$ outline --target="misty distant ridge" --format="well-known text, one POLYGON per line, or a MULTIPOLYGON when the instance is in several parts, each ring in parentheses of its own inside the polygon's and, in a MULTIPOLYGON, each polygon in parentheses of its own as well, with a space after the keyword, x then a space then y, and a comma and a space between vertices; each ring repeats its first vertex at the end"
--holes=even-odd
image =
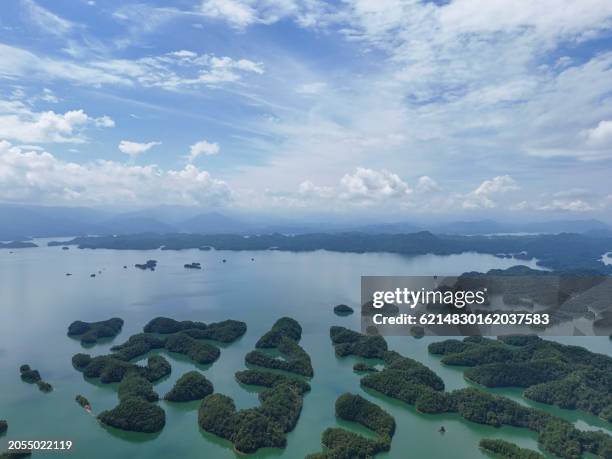
POLYGON ((260 234, 271 233, 298 234, 320 232, 355 232, 389 234, 429 231, 435 234, 464 235, 479 235, 509 233, 586 233, 605 236, 612 235, 612 227, 596 219, 574 220, 557 220, 545 222, 521 223, 508 223, 489 219, 431 224, 419 224, 408 222, 370 224, 310 223, 289 223, 278 220, 253 222, 215 212, 203 212, 193 208, 174 206, 162 206, 131 212, 116 213, 89 208, 0 205, 0 240, 11 240, 35 237, 55 237, 94 234, 131 234, 147 232, 160 233, 180 232, 210 234, 260 234))

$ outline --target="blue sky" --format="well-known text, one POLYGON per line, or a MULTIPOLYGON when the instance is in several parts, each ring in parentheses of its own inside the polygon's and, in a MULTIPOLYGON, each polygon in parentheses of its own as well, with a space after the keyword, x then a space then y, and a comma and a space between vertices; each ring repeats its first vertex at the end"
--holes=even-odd
POLYGON ((132 208, 163 204, 219 209, 234 213, 297 215, 381 216, 388 219, 421 218, 609 218, 612 202, 610 179, 612 153, 612 3, 608 0, 521 0, 426 2, 407 0, 346 0, 334 3, 317 0, 227 0, 126 2, 73 0, 16 0, 4 2, 0 17, 0 201, 14 203, 132 208))

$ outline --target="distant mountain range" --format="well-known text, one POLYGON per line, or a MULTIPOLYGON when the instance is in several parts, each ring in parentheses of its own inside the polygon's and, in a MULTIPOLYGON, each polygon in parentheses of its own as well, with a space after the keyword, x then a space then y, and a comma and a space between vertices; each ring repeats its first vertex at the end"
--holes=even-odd
POLYGON ((131 234, 147 232, 160 233, 182 232, 208 234, 268 234, 272 233, 299 234, 322 232, 335 233, 351 231, 372 234, 389 234, 412 233, 425 230, 437 234, 462 235, 478 235, 512 233, 589 233, 595 235, 612 235, 612 227, 598 220, 562 220, 532 223, 506 223, 493 220, 459 221, 440 224, 418 224, 410 222, 400 222, 368 225, 358 224, 284 222, 280 220, 255 222, 215 212, 201 212, 195 208, 176 206, 159 206, 137 211, 121 213, 81 207, 55 207, 0 205, 0 241, 23 239, 34 237, 53 237, 86 235, 131 234))

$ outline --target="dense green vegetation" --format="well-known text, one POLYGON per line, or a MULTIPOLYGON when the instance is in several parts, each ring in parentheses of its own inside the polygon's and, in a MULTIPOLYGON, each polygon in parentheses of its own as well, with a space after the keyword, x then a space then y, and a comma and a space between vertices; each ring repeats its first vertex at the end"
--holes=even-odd
POLYGON ((469 251, 494 255, 502 253, 524 258, 537 258, 540 265, 556 270, 592 270, 604 273, 612 273, 612 267, 601 263, 601 255, 612 250, 612 238, 565 233, 555 235, 547 234, 528 236, 469 236, 437 235, 424 231, 410 234, 369 234, 357 233, 284 235, 280 234, 252 235, 246 238, 241 235, 158 234, 151 233, 145 234, 92 237, 78 237, 68 242, 50 242, 49 245, 77 245, 81 248, 96 248, 148 250, 162 248, 169 250, 176 250, 208 246, 220 250, 267 250, 274 246, 277 250, 298 252, 323 249, 328 251, 361 253, 366 252, 386 252, 413 255, 433 254, 438 255, 456 254, 469 251))
POLYGON ((178 333, 169 336, 166 340, 165 347, 168 351, 179 353, 187 356, 197 363, 204 364, 210 364, 217 360, 220 355, 220 351, 217 347, 205 342, 200 342, 197 340, 184 333, 178 333))
MULTIPOLYGON (((498 427, 504 425, 527 428, 537 432, 540 444, 550 452, 566 459, 577 459, 587 452, 606 458, 612 457, 612 437, 602 432, 584 432, 577 429, 569 422, 540 410, 525 407, 514 401, 473 388, 444 392, 444 382, 431 370, 419 362, 402 356, 395 351, 386 351, 384 355, 384 370, 366 375, 360 380, 362 386, 415 406, 418 411, 426 413, 455 412, 469 421, 498 427)), ((441 354, 447 352, 450 357, 456 351, 470 354, 470 359, 478 359, 480 355, 473 350, 483 348, 493 349, 511 347, 522 355, 537 355, 546 360, 556 353, 564 356, 563 362, 567 365, 577 364, 578 360, 588 365, 607 365, 607 357, 573 346, 564 346, 553 342, 551 348, 540 339, 509 337, 503 340, 495 340, 479 337, 470 337, 462 341, 452 340, 442 343, 433 343, 429 350, 441 354), (522 348, 536 346, 532 350, 522 348)), ((543 369, 536 365, 538 369, 528 376, 533 379, 542 372, 556 374, 562 366, 549 370, 544 362, 543 369)), ((331 450, 320 457, 344 457, 331 450)), ((487 362, 491 354, 485 351, 481 356, 487 362)), ((339 330, 340 336, 351 336, 345 330, 339 330)), ((488 378, 494 378, 493 372, 487 372, 488 378)), ((602 381, 595 378, 596 384, 602 381)))
POLYGON ((310 384, 304 381, 277 373, 259 370, 249 370, 236 372, 235 377, 241 384, 259 386, 270 388, 274 387, 280 384, 287 384, 293 386, 301 395, 311 390, 310 384))
POLYGON ((126 361, 139 357, 154 349, 166 349, 167 351, 179 353, 188 357, 197 363, 204 364, 210 364, 217 360, 220 354, 220 349, 209 343, 199 341, 191 337, 185 332, 179 332, 160 337, 145 333, 134 335, 125 343, 112 348, 114 358, 126 361))
POLYGON ((153 403, 159 399, 158 394, 154 392, 152 384, 137 371, 132 370, 127 373, 118 386, 118 392, 119 404, 114 408, 100 413, 98 419, 105 424, 122 430, 149 433, 153 433, 162 430, 165 424, 165 413, 163 409, 153 403))
MULTIPOLYGON (((261 370, 248 370, 236 373, 236 379, 245 384, 262 386, 268 388, 259 394, 260 405, 255 408, 237 411, 232 399, 221 394, 213 394, 206 397, 201 404, 198 415, 198 422, 201 428, 206 431, 231 441, 238 452, 251 453, 263 447, 284 447, 286 443, 286 433, 294 429, 301 412, 304 393, 311 389, 305 382, 286 376, 261 370)), ((298 344, 301 334, 301 326, 293 319, 285 317, 278 320, 269 332, 265 333, 255 345, 260 348, 275 348, 288 359, 283 361, 291 371, 301 374, 313 375, 310 357, 298 344)), ((247 362, 254 359, 268 367, 278 368, 279 364, 271 363, 268 359, 275 360, 262 351, 256 350, 247 355, 247 362)))
POLYGON ((339 428, 327 428, 322 435, 322 444, 329 450, 319 453, 311 454, 306 457, 308 459, 369 459, 381 452, 390 450, 390 444, 383 440, 378 439, 374 440, 366 438, 358 434, 339 428))
POLYGON ((72 359, 73 366, 78 370, 83 372, 83 375, 88 378, 100 378, 101 383, 106 383, 121 382, 128 372, 133 371, 148 380, 154 382, 171 373, 171 367, 168 361, 164 357, 157 355, 149 357, 147 361, 147 366, 141 366, 119 359, 112 354, 92 357, 86 354, 76 354, 72 359))
POLYGON ((383 358, 385 353, 388 349, 387 344, 383 337, 378 335, 364 335, 341 326, 332 326, 330 329, 330 336, 335 348, 336 356, 343 357, 350 355, 354 355, 367 358, 383 358))
POLYGON ((118 396, 119 400, 125 400, 129 398, 140 398, 149 402, 155 402, 159 400, 158 394, 153 390, 153 386, 150 381, 141 376, 138 372, 129 372, 118 385, 118 396))
POLYGON ((483 439, 479 442, 479 446, 486 451, 502 459, 545 459, 545 456, 535 451, 527 449, 521 448, 514 444, 503 440, 495 439, 483 439))
POLYGON ((301 395, 292 385, 281 383, 259 394, 259 398, 261 403, 260 407, 237 411, 231 398, 220 394, 212 394, 204 399, 198 413, 198 422, 201 428, 234 443, 236 450, 243 453, 252 453, 263 447, 284 447, 286 443, 285 433, 290 431, 294 428, 302 408, 302 400, 301 395))
POLYGON ((375 432, 382 437, 392 437, 395 432, 395 420, 377 405, 358 395, 346 393, 336 399, 335 408, 336 416, 344 420, 356 422, 366 427, 375 432))
POLYGON ((75 398, 76 401, 80 406, 84 408, 89 406, 90 407, 91 406, 90 403, 87 398, 79 394, 75 398))
POLYGON ((612 358, 601 354, 597 354, 577 346, 569 346, 531 336, 506 336, 497 340, 468 338, 462 341, 450 340, 430 344, 429 351, 434 354, 443 355, 442 362, 449 365, 461 365, 470 367, 465 370, 465 376, 470 380, 488 387, 525 387, 524 396, 535 401, 559 406, 563 408, 578 409, 597 415, 608 421, 612 421, 612 358))
POLYGON ((184 402, 202 399, 213 393, 213 384, 203 375, 197 371, 190 371, 181 376, 170 391, 164 397, 165 400, 176 402, 184 402))
POLYGON ((341 419, 358 423, 378 434, 379 438, 373 440, 340 428, 327 428, 322 435, 322 444, 329 450, 307 456, 308 459, 334 459, 341 458, 346 459, 361 458, 365 459, 370 458, 379 453, 390 449, 391 439, 395 431, 395 420, 377 405, 358 395, 347 393, 338 398, 335 405, 336 416, 341 419))
POLYGON ((20 366, 20 376, 23 381, 28 383, 33 384, 41 380, 40 374, 37 370, 33 370, 29 365, 25 364, 20 366))
POLYGON ((141 398, 135 397, 129 397, 123 400, 114 408, 103 412, 97 417, 101 422, 105 424, 122 430, 149 433, 153 433, 161 431, 165 424, 165 413, 162 408, 141 398))
POLYGON ((80 336, 82 344, 95 344, 99 338, 108 338, 116 336, 122 329, 124 322, 121 318, 112 318, 104 321, 94 322, 75 321, 68 327, 68 335, 74 337, 80 336))
POLYGON ((353 308, 352 308, 347 305, 343 304, 339 304, 334 307, 334 313, 338 315, 348 315, 353 313, 354 312, 353 308))
POLYGON ((5 434, 8 429, 8 424, 6 420, 0 420, 0 434, 5 434))
POLYGON ((126 361, 128 361, 141 356, 155 349, 164 349, 166 342, 166 337, 162 338, 146 333, 139 333, 131 336, 128 341, 122 344, 114 346, 111 349, 115 358, 126 361))
POLYGON ((270 331, 264 334, 256 343, 256 348, 276 348, 279 344, 283 335, 298 343, 301 338, 302 329, 299 323, 294 319, 287 317, 283 317, 275 322, 270 331))
POLYGON ((224 321, 209 324, 203 329, 199 328, 193 329, 187 329, 183 331, 194 339, 208 339, 225 343, 230 343, 236 340, 245 334, 247 329, 246 323, 234 320, 226 320, 224 321))
POLYGON ((50 383, 40 380, 36 382, 36 384, 40 391, 46 393, 51 392, 53 389, 52 385, 50 383))
POLYGON ((36 384, 40 391, 47 393, 52 391, 53 389, 52 385, 47 382, 43 381, 38 370, 31 369, 30 365, 24 364, 20 366, 20 376, 23 381, 30 384, 36 384))
POLYGON ((148 333, 171 334, 190 329, 204 329, 208 326, 202 322, 186 321, 177 321, 173 319, 164 317, 156 317, 144 326, 144 332, 148 333))
POLYGON ((207 324, 201 322, 187 321, 177 321, 173 319, 164 317, 157 317, 149 322, 144 328, 145 333, 170 334, 174 334, 182 332, 195 339, 208 339, 228 343, 232 342, 245 334, 247 329, 246 323, 234 320, 227 320, 215 323, 207 324))
POLYGON ((294 340, 286 336, 281 336, 277 348, 286 359, 283 360, 275 358, 268 354, 260 350, 254 350, 250 352, 244 357, 247 364, 255 365, 266 368, 282 370, 298 374, 309 377, 313 377, 313 370, 310 357, 294 340))

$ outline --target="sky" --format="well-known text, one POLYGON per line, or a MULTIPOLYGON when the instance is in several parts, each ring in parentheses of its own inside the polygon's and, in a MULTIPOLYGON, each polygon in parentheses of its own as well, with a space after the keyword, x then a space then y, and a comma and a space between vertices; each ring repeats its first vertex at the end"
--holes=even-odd
POLYGON ((0 11, 0 199, 3 203, 124 208, 177 205, 247 214, 373 218, 388 220, 458 218, 503 218, 507 220, 612 218, 612 3, 608 0, 464 0, 440 1, 390 0, 190 0, 133 2, 105 0, 5 0, 0 11))

